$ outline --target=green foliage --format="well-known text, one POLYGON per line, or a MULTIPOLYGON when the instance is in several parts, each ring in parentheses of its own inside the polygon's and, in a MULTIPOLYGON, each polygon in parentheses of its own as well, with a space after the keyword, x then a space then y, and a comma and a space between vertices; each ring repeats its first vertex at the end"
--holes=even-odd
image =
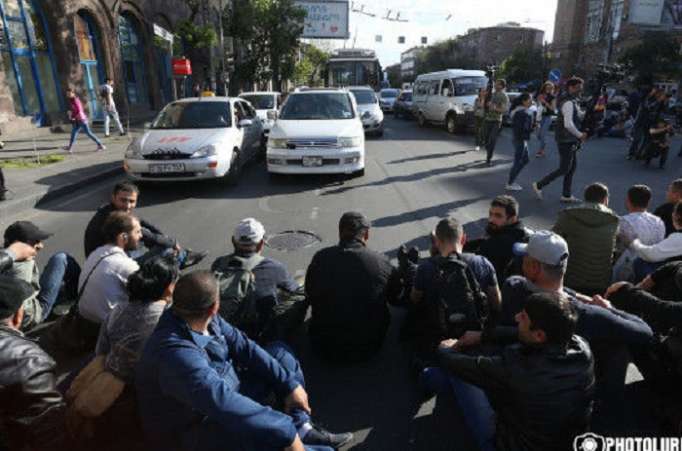
POLYGON ((416 73, 418 74, 439 71, 454 68, 474 68, 475 64, 475 60, 474 56, 461 47, 454 37, 443 41, 437 42, 426 48, 418 55, 416 65, 416 73))
POLYGON ((399 64, 396 64, 386 67, 386 71, 389 83, 391 87, 395 88, 399 88, 402 86, 401 65, 399 64))
POLYGON ((316 86, 320 86, 324 84, 323 74, 329 57, 328 53, 312 45, 308 45, 304 44, 301 48, 302 58, 297 63, 293 75, 293 80, 296 85, 316 86))
POLYGON ((500 78, 505 78, 508 83, 520 83, 543 79, 543 70, 547 65, 544 58, 542 49, 536 49, 529 47, 522 47, 516 49, 509 57, 502 62, 498 74, 500 78))
POLYGON ((651 82, 658 78, 667 79, 674 79, 682 75, 680 49, 680 43, 675 39, 673 35, 667 32, 649 32, 644 35, 640 43, 624 51, 618 61, 627 65, 635 76, 638 83, 644 83, 651 82))
POLYGON ((198 49, 209 48, 216 45, 218 42, 218 36, 214 28, 210 26, 197 25, 189 20, 183 20, 178 23, 176 27, 176 33, 182 41, 183 45, 187 48, 198 49))

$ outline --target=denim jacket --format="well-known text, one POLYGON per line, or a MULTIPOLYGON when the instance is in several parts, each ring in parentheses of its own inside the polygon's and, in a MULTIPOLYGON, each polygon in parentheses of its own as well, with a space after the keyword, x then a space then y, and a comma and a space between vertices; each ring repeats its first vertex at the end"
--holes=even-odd
POLYGON ((208 328, 210 337, 192 332, 186 322, 169 310, 163 314, 155 331, 148 341, 136 371, 136 386, 141 419, 147 439, 154 450, 181 450, 193 449, 195 426, 205 422, 215 423, 224 433, 226 447, 232 442, 251 443, 251 449, 270 448, 285 448, 293 442, 297 432, 291 417, 256 402, 240 393, 241 382, 238 374, 247 369, 253 377, 262 378, 276 388, 277 395, 284 397, 298 385, 293 376, 265 351, 239 331, 219 317, 214 317, 208 328))

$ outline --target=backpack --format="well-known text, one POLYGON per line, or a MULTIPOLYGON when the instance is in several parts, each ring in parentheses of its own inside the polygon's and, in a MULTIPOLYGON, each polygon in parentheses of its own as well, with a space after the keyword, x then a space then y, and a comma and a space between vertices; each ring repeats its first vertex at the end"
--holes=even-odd
POLYGON ((233 326, 246 333, 250 338, 255 339, 259 336, 262 326, 261 314, 255 294, 255 276, 253 271, 265 258, 257 253, 247 258, 231 255, 217 259, 212 266, 212 270, 219 284, 220 302, 220 315, 233 326))

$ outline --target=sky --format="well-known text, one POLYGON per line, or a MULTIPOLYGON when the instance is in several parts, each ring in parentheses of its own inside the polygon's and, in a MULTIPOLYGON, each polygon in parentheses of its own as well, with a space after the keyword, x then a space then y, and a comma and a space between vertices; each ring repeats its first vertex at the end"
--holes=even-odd
MULTIPOLYGON (((350 29, 351 39, 345 42, 346 47, 354 47, 375 49, 382 65, 384 67, 400 62, 400 53, 414 46, 420 45, 422 35, 428 37, 428 44, 461 34, 465 34, 468 29, 491 26, 504 22, 512 21, 545 31, 545 41, 552 41, 557 0, 351 0, 354 8, 359 9, 364 7, 364 11, 376 14, 376 19, 358 13, 350 12, 350 29), (390 9, 390 18, 395 18, 398 11, 401 18, 409 22, 394 22, 383 20, 390 9), (398 36, 405 36, 406 40, 405 44, 398 44, 398 36), (382 43, 375 41, 377 34, 382 36, 382 43), (451 15, 450 20, 445 19, 451 15)), ((328 48, 344 47, 344 40, 326 40, 315 44, 328 48)))

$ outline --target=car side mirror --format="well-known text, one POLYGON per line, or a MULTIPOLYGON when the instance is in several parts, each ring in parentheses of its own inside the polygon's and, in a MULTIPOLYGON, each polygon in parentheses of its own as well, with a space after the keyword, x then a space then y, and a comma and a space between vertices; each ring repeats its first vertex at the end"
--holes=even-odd
POLYGON ((276 120, 278 116, 278 111, 275 111, 271 110, 267 112, 267 118, 270 120, 276 120))
POLYGON ((253 120, 249 119, 243 119, 238 122, 238 126, 241 127, 249 127, 253 125, 253 120))

